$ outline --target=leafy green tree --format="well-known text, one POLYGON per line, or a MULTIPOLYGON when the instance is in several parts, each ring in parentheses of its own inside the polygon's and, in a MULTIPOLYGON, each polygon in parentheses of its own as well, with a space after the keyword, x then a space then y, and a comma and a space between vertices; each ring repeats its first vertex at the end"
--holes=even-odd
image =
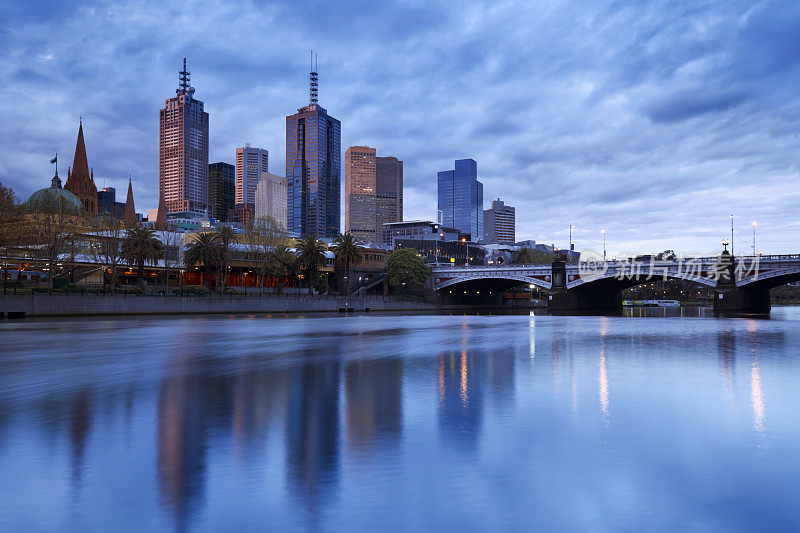
POLYGON ((127 230, 120 248, 121 256, 132 265, 137 267, 137 286, 142 287, 144 279, 144 267, 146 263, 156 264, 161 256, 163 246, 156 236, 154 230, 147 228, 135 227, 127 230))
POLYGON ((272 254, 271 262, 272 274, 278 278, 277 293, 281 294, 283 287, 284 278, 297 276, 299 269, 299 263, 297 255, 293 252, 285 245, 279 245, 272 254))
POLYGON ((299 263, 306 268, 306 279, 308 280, 309 294, 311 293, 321 266, 325 264, 326 258, 324 253, 326 249, 324 244, 313 236, 309 234, 298 242, 297 247, 299 254, 299 263))
POLYGON ((394 287, 401 286, 405 283, 412 286, 423 286, 430 274, 430 268, 426 265, 421 257, 417 254, 415 250, 408 248, 402 248, 392 252, 388 259, 388 269, 387 276, 389 284, 394 287))
POLYGON ((346 294, 350 295, 351 279, 351 264, 356 265, 362 261, 363 257, 362 253, 364 249, 356 240, 352 233, 349 232, 339 236, 335 239, 333 250, 336 258, 345 264, 345 275, 347 279, 346 287, 342 287, 342 291, 346 290, 346 294))
POLYGON ((196 239, 187 247, 184 256, 184 261, 187 266, 200 266, 205 274, 204 284, 210 289, 210 285, 209 274, 215 271, 219 262, 219 251, 218 234, 211 232, 205 232, 197 235, 196 239))

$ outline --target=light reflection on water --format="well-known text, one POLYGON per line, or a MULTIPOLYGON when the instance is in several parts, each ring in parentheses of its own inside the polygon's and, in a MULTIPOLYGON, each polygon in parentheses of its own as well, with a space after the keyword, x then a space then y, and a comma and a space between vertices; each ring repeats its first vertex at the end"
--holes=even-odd
MULTIPOLYGON (((800 308, 778 308, 770 320, 686 318, 687 314, 652 318, 532 316, 424 316, 188 317, 5 322, 0 325, 0 525, 0 530, 217 530, 266 528, 286 530, 424 529, 465 530, 545 528, 572 529, 796 529, 800 432, 795 413, 800 401, 800 308)), ((641 314, 667 314, 658 308, 641 314)))

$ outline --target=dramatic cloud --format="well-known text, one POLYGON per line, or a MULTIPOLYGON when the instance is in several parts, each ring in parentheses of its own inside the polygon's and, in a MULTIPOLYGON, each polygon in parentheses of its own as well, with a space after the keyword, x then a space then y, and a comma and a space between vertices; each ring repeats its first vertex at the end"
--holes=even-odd
POLYGON ((156 207, 158 110, 174 92, 181 58, 187 55, 193 83, 210 116, 212 161, 234 161, 234 149, 246 142, 269 149, 271 170, 284 174, 284 117, 307 102, 308 50, 319 50, 320 103, 343 123, 343 147, 364 143, 405 161, 406 219, 433 218, 436 207, 436 171, 451 168, 455 158, 476 158, 487 204, 496 196, 517 207, 517 236, 566 247, 569 224, 574 224, 577 249, 602 247, 600 229, 607 229, 610 252, 651 251, 715 252, 729 232, 730 213, 737 215, 736 249, 750 251, 752 219, 760 221, 757 247, 771 253, 800 251, 800 200, 798 158, 800 151, 800 7, 782 2, 629 3, 580 1, 394 2, 167 2, 143 0, 135 2, 17 2, 0 5, 0 178, 24 197, 50 182, 49 158, 58 150, 62 162, 72 161, 78 118, 83 115, 89 160, 98 182, 124 190, 129 174, 133 176, 138 209, 156 207))

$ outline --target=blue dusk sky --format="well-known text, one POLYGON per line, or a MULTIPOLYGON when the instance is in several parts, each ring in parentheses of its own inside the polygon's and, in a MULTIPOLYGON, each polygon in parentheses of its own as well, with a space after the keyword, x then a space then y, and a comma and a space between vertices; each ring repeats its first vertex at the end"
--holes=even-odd
POLYGON ((452 168, 454 159, 474 157, 484 186, 486 207, 497 196, 517 208, 517 238, 566 246, 571 223, 577 249, 602 249, 601 228, 607 231, 609 253, 674 250, 685 253, 715 253, 730 230, 730 213, 735 213, 737 253, 751 250, 753 220, 759 221, 757 248, 769 253, 800 251, 800 4, 791 2, 658 2, 544 1, 538 2, 322 1, 233 2, 189 1, 83 2, 0 2, 0 180, 24 197, 50 183, 52 153, 58 152, 62 169, 72 162, 79 116, 83 116, 88 157, 98 187, 115 186, 123 201, 129 173, 132 177, 138 212, 157 205, 158 111, 177 86, 181 58, 186 55, 196 93, 210 115, 210 161, 234 161, 235 148, 245 143, 269 149, 271 171, 284 175, 285 117, 308 102, 309 49, 319 52, 320 104, 342 121, 342 153, 349 145, 368 145, 405 162, 405 219, 433 219, 436 208, 436 172, 452 168))

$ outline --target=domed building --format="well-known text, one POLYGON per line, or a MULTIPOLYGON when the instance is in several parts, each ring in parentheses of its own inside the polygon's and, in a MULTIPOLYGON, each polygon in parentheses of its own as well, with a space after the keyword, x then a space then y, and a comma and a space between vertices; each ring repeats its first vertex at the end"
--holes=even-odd
POLYGON ((71 192, 63 188, 57 171, 51 182, 51 186, 48 188, 41 189, 33 193, 26 202, 27 206, 34 210, 51 209, 55 207, 59 208, 63 208, 76 214, 80 213, 83 208, 83 204, 79 198, 71 192))

